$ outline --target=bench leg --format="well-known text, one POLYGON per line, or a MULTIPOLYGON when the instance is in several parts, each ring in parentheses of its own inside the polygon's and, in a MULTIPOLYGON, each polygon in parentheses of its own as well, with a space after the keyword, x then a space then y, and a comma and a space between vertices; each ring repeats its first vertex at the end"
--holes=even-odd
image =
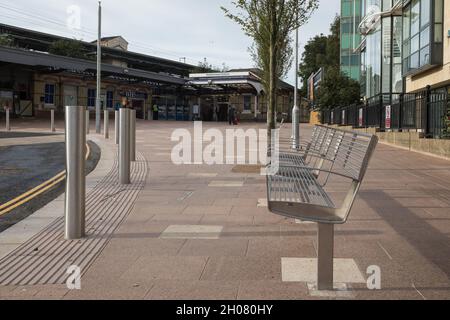
POLYGON ((334 224, 323 224, 319 223, 318 228, 318 273, 317 290, 333 290, 333 274, 334 238, 334 224))

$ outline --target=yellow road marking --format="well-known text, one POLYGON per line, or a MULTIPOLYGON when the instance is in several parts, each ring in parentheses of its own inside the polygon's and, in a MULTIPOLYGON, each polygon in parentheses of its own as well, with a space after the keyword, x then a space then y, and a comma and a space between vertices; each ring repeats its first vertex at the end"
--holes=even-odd
POLYGON ((8 207, 18 201, 19 201, 24 198, 37 191, 41 188, 50 183, 56 179, 59 179, 60 177, 65 175, 65 171, 60 173, 54 177, 50 179, 38 186, 25 193, 14 199, 0 206, 0 211, 8 207))
MULTIPOLYGON (((63 181, 66 177, 66 171, 63 171, 58 174, 52 178, 32 189, 10 201, 0 206, 0 216, 4 215, 10 212, 16 208, 26 203, 40 195, 53 187, 63 181)), ((86 156, 86 160, 89 158, 91 150, 88 144, 86 144, 87 149, 86 156)))

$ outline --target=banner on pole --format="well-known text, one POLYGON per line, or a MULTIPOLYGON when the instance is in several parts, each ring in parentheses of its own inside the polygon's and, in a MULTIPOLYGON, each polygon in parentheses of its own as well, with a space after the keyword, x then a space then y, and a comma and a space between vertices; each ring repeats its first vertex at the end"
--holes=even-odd
POLYGON ((388 105, 387 107, 386 105, 386 110, 385 114, 386 114, 385 128, 387 129, 391 129, 392 117, 392 112, 391 114, 392 109, 390 105, 388 105))

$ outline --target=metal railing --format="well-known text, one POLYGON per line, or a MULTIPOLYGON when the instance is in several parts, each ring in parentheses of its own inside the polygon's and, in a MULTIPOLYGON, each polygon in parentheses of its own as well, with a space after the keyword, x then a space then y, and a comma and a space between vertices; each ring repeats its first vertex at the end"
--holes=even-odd
POLYGON ((395 130, 399 131, 406 130, 414 130, 424 133, 427 138, 450 138, 450 132, 449 123, 450 117, 450 96, 447 90, 425 90, 417 93, 397 93, 381 94, 371 98, 366 103, 356 104, 344 107, 336 107, 322 110, 321 119, 323 124, 345 126, 351 126, 354 128, 376 128, 382 131, 395 130))

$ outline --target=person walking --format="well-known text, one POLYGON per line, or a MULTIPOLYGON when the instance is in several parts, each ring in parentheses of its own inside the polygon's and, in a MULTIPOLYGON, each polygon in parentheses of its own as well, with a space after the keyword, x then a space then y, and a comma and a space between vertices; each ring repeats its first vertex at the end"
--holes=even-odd
POLYGON ((234 125, 235 121, 235 108, 234 106, 230 106, 228 111, 229 125, 234 125))
POLYGON ((155 121, 159 120, 159 109, 157 105, 155 105, 157 104, 153 105, 153 120, 155 121))

